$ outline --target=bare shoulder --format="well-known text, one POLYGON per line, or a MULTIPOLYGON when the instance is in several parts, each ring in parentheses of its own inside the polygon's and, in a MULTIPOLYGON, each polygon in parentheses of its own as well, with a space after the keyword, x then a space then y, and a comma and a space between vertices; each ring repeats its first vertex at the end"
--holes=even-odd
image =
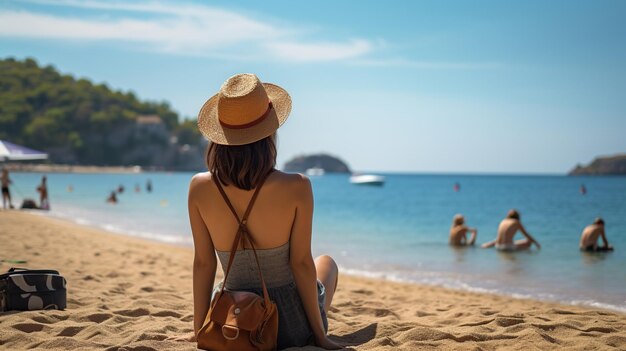
POLYGON ((285 184, 285 185, 298 186, 310 185, 310 181, 308 177, 302 174, 298 173, 287 173, 280 171, 275 171, 272 175, 273 180, 285 184))
POLYGON ((201 172, 203 173, 198 173, 193 176, 190 182, 189 189, 189 196, 191 197, 195 194, 203 190, 208 188, 206 185, 212 182, 212 176, 210 172, 201 172))
POLYGON ((302 174, 296 173, 287 173, 279 171, 275 171, 272 175, 271 181, 276 184, 280 184, 280 186, 285 188, 295 199, 305 199, 310 197, 312 192, 311 188, 311 184, 309 178, 302 174))
POLYGON ((208 172, 203 172, 195 174, 192 178, 191 181, 191 186, 202 184, 205 184, 212 181, 212 177, 211 173, 207 171, 208 172))

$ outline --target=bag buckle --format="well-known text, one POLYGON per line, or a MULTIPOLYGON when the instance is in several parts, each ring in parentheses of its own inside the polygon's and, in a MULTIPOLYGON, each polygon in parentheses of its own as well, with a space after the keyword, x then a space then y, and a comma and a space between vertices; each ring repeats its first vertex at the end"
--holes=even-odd
POLYGON ((237 339, 239 335, 239 328, 233 326, 227 325, 223 325, 222 328, 222 334, 226 340, 232 340, 230 341, 237 339), (236 331, 236 333, 234 337, 227 336, 224 329, 226 328, 228 330, 232 330, 236 331))

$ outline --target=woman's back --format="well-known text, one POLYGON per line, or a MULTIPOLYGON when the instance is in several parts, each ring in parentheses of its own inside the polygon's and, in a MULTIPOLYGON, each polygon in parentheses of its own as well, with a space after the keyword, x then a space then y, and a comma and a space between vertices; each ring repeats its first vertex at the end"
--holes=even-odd
MULTIPOLYGON (((247 222, 247 226, 257 249, 266 249, 277 248, 289 242, 291 231, 297 212, 298 204, 304 202, 309 194, 305 188, 310 186, 306 178, 298 174, 289 174, 274 170, 268 177, 259 193, 247 222)), ((206 172, 195 176, 192 184, 197 207, 208 229, 214 248, 218 251, 230 251, 238 226, 237 221, 219 192, 210 173, 206 172)), ((240 189, 233 186, 224 186, 224 191, 241 219, 251 199, 255 189, 247 190, 240 189)))
MULTIPOLYGON (((277 344, 279 348, 304 345, 311 342, 313 335, 297 289, 289 259, 291 248, 290 236, 300 200, 310 197, 310 184, 304 176, 273 171, 261 187, 252 207, 246 225, 255 245, 256 256, 250 248, 239 248, 235 255, 225 286, 227 290, 248 291, 261 295, 261 282, 256 260, 257 258, 271 300, 275 302, 278 309, 279 323, 277 344)), ((195 198, 201 201, 195 204, 203 217, 223 270, 228 265, 233 241, 238 228, 238 222, 228 205, 227 201, 231 203, 240 219, 242 220, 256 189, 246 191, 233 186, 223 187, 227 200, 223 197, 210 173, 204 173, 194 177, 195 198)), ((324 325, 327 329, 327 320, 323 308, 325 301, 325 287, 318 282, 318 302, 324 325)), ((216 287, 214 292, 219 291, 223 282, 216 287)))

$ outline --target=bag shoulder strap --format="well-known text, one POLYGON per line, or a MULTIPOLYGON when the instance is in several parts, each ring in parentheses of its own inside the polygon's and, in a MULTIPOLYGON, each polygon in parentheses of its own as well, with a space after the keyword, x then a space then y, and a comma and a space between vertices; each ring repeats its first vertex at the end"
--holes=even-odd
POLYGON ((247 240, 253 251, 258 269, 263 291, 265 305, 269 306, 270 302, 269 295, 265 284, 260 265, 253 242, 252 238, 247 227, 247 220, 262 186, 273 170, 265 176, 257 186, 242 218, 239 217, 231 202, 225 192, 217 176, 212 177, 221 195, 239 224, 236 235, 231 248, 228 265, 224 274, 224 280, 220 292, 220 296, 223 293, 229 273, 233 263, 239 243, 244 247, 245 241, 247 240))

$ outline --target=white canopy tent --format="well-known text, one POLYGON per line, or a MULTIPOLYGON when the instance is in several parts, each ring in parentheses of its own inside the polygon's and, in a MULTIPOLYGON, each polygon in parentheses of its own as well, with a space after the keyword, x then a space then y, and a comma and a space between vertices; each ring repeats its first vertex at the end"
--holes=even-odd
POLYGON ((0 140, 0 161, 11 161, 34 160, 40 160, 48 158, 48 154, 22 146, 18 145, 2 140, 0 140))

